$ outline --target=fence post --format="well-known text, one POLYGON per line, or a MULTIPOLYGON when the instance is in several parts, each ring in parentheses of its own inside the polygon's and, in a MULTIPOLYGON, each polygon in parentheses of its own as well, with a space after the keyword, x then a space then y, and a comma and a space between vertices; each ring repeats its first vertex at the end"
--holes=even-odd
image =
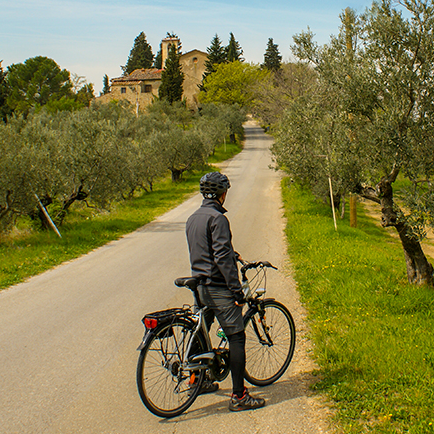
POLYGON ((350 197, 350 227, 357 227, 357 195, 353 194, 351 194, 350 197))

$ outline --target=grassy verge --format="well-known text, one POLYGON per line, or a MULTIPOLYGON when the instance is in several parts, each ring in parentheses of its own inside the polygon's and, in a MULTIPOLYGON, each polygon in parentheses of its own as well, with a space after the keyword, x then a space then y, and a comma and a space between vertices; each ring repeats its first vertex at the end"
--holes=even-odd
POLYGON ((432 343, 432 331, 434 327, 434 290, 426 287, 415 287, 407 284, 403 253, 399 241, 392 238, 375 225, 371 219, 359 211, 357 228, 350 228, 348 220, 338 221, 338 232, 334 230, 330 209, 296 186, 288 184, 283 180, 283 192, 286 210, 289 251, 302 299, 308 309, 312 338, 315 344, 315 356, 320 366, 316 388, 326 393, 335 404, 339 423, 344 433, 434 433, 434 351, 432 343))
MULTIPOLYGON (((62 236, 61 240, 54 232, 36 231, 20 231, 18 235, 5 237, 0 240, 0 290, 20 282, 33 275, 38 274, 63 262, 77 257, 137 229, 153 220, 184 201, 187 197, 198 190, 200 176, 213 169, 208 166, 200 170, 185 173, 181 182, 174 184, 170 181, 170 176, 154 185, 154 191, 117 205, 108 213, 102 214, 88 208, 77 208, 68 215, 64 224, 60 229, 62 236)), ((240 143, 227 146, 218 147, 210 163, 215 163, 230 158, 241 150, 240 143)))

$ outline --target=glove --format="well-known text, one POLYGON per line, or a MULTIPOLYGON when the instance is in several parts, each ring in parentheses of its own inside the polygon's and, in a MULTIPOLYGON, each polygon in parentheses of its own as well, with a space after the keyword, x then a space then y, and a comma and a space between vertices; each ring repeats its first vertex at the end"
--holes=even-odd
POLYGON ((244 294, 242 290, 238 290, 240 291, 234 291, 234 296, 236 303, 240 304, 240 305, 245 303, 246 301, 244 294))

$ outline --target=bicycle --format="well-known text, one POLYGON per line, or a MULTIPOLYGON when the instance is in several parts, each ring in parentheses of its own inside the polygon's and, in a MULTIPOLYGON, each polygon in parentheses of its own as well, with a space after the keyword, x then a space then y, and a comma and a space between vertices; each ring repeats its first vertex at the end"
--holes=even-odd
MULTIPOLYGON (((214 349, 204 317, 207 308, 200 301, 197 290, 198 280, 193 277, 175 279, 175 285, 179 287, 187 287, 193 292, 197 308, 194 313, 190 306, 185 305, 181 308, 174 308, 146 314, 142 320, 145 327, 145 335, 138 349, 140 353, 136 375, 137 384, 140 397, 147 409, 157 416, 167 418, 175 417, 181 414, 191 406, 197 397, 206 373, 212 381, 223 381, 229 374, 229 354, 226 337, 221 329, 218 330, 219 344, 214 349)), ((246 300, 247 309, 243 315, 246 335, 246 366, 244 377, 250 383, 257 386, 267 386, 278 380, 286 371, 293 356, 295 345, 295 325, 290 312, 283 304, 272 298, 265 298, 266 288, 266 268, 278 269, 266 261, 248 263, 243 261, 241 269, 242 285, 246 300), (246 274, 248 270, 255 270, 256 274, 249 280, 246 274)))

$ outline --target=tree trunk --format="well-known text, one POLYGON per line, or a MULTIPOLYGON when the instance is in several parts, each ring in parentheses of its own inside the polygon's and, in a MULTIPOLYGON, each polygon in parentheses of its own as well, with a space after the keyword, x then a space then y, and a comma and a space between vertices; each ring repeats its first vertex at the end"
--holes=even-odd
POLYGON ((7 215, 9 213, 11 209, 12 201, 11 197, 12 193, 10 190, 7 190, 5 200, 5 204, 4 206, 0 205, 0 219, 7 215))
POLYGON ((418 240, 408 236, 408 229, 405 224, 397 224, 396 227, 404 250, 404 254, 407 268, 407 275, 409 283, 422 285, 423 284, 433 285, 433 266, 428 261, 424 253, 418 240))
POLYGON ((70 207, 75 201, 84 200, 88 197, 88 193, 84 192, 83 190, 83 186, 81 185, 76 192, 73 192, 68 199, 66 199, 63 203, 62 209, 55 217, 55 219, 58 225, 62 224, 67 212, 70 207))
MULTIPOLYGON (((38 205, 37 208, 29 215, 32 220, 39 220, 41 224, 41 226, 43 230, 47 230, 51 229, 51 226, 44 213, 38 205)), ((53 201, 51 197, 47 195, 46 195, 40 199, 40 201, 45 208, 49 205, 53 203, 53 201)))
POLYGON ((63 211, 67 211, 72 204, 76 201, 84 200, 88 197, 88 193, 87 193, 83 191, 83 187, 81 184, 77 191, 72 193, 69 198, 64 201, 63 204, 63 211))
MULTIPOLYGON (((333 193, 333 204, 335 209, 338 210, 340 209, 341 201, 343 196, 340 195, 342 194, 333 193)), ((326 199, 329 206, 332 207, 332 205, 330 195, 328 195, 326 199)))
POLYGON ((341 207, 341 214, 340 218, 343 219, 344 219, 345 215, 345 211, 346 199, 344 194, 342 194, 341 207))
POLYGON ((379 193, 380 202, 382 206, 382 227, 388 227, 392 226, 395 227, 399 235, 403 247, 407 270, 408 283, 421 285, 424 284, 433 285, 433 267, 428 261, 417 238, 411 233, 411 228, 406 219, 402 211, 395 204, 393 198, 393 191, 391 183, 387 178, 383 178, 377 186, 377 190, 379 193))
POLYGON ((184 170, 176 169, 171 169, 172 178, 172 182, 178 182, 181 178, 183 171, 184 170))

